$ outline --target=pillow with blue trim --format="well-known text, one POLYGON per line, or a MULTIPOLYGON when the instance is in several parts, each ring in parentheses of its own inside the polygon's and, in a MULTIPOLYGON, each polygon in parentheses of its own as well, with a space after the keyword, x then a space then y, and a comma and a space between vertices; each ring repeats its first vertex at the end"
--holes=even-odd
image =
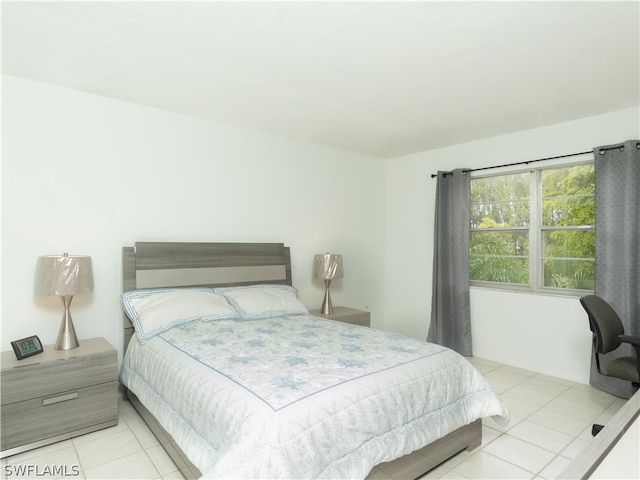
POLYGON ((214 291, 224 296, 227 300, 236 310, 242 319, 257 319, 296 315, 308 315, 308 310, 297 298, 297 289, 288 285, 266 284, 238 287, 230 287, 216 288, 214 291))
POLYGON ((222 295, 215 294, 212 289, 184 288, 177 288, 173 289, 155 289, 137 290, 125 292, 121 295, 123 309, 134 325, 136 335, 141 343, 176 326, 200 319, 207 321, 237 318, 238 314, 222 295))

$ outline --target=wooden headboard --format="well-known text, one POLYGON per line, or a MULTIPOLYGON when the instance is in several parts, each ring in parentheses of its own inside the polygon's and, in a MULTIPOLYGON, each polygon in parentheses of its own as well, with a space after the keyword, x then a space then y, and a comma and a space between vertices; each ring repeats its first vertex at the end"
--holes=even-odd
MULTIPOLYGON (((200 243, 168 242, 136 242, 134 247, 123 247, 123 292, 146 288, 249 285, 263 283, 285 284, 292 285, 290 254, 289 248, 280 243, 200 243)), ((133 332, 133 325, 123 311, 124 345, 125 351, 133 332)))

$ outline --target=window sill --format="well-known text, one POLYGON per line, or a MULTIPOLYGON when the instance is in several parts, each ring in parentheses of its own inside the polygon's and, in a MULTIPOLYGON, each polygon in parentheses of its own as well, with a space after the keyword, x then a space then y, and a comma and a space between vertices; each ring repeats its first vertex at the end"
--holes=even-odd
POLYGON ((569 297, 574 298, 579 298, 586 295, 595 293, 591 290, 581 290, 569 289, 565 290, 545 289, 534 290, 528 287, 522 287, 520 288, 516 286, 505 284, 500 284, 499 286, 476 284, 470 284, 470 289, 490 291, 506 293, 514 293, 532 295, 538 295, 554 297, 561 297, 565 298, 569 297))

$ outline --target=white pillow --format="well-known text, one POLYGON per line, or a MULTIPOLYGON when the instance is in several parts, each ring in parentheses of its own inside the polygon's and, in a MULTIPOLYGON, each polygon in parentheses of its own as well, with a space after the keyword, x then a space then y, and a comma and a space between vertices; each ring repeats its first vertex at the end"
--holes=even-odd
POLYGON ((123 309, 134 325, 136 335, 142 343, 155 336, 175 326, 200 319, 207 320, 219 320, 237 318, 237 313, 224 297, 214 293, 212 289, 198 289, 185 288, 181 289, 161 289, 137 290, 126 292, 121 295, 123 309))
POLYGON ((277 285, 260 285, 240 287, 236 287, 216 288, 214 291, 223 295, 227 300, 236 310, 241 317, 245 319, 252 319, 271 318, 281 316, 300 315, 304 315, 308 314, 308 310, 297 298, 297 290, 293 287, 286 285, 277 285))

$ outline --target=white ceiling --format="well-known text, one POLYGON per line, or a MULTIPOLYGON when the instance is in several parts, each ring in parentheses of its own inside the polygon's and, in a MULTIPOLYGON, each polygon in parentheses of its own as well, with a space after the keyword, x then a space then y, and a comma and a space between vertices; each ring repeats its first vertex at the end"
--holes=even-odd
POLYGON ((632 107, 640 105, 640 1, 443 2, 429 1, 283 2, 151 2, 12 2, 2 1, 2 72, 142 104, 380 157, 387 158, 632 107))

